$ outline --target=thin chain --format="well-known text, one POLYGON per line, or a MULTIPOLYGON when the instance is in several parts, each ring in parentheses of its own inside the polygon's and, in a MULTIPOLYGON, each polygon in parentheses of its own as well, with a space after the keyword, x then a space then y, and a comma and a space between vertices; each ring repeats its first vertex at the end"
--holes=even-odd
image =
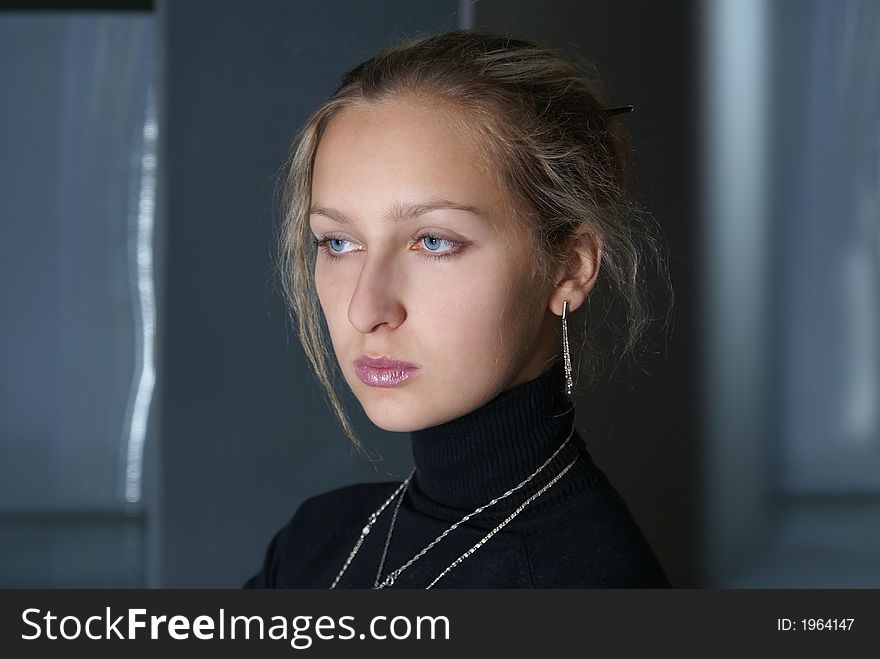
MULTIPOLYGON (((403 571, 411 565, 452 531, 475 515, 494 505, 499 501, 509 496, 526 485, 544 469, 565 447, 569 442, 574 432, 574 426, 567 438, 541 466, 528 477, 516 486, 465 516, 440 535, 403 565, 390 573, 378 587, 382 588, 392 585, 403 571)), ((394 527, 393 523, 389 531, 389 539, 394 527)))
POLYGON ((556 483, 574 464, 580 456, 576 455, 574 459, 560 473, 523 503, 510 515, 500 524, 471 548, 460 556, 427 586, 426 589, 430 589, 444 576, 461 562, 472 554, 513 519, 528 505, 556 483))
POLYGON ((343 567, 330 587, 331 589, 335 588, 342 576, 357 553, 366 536, 376 521, 378 517, 390 503, 402 490, 406 488, 415 471, 415 468, 407 478, 395 491, 380 507, 377 511, 371 513, 367 523, 362 530, 361 534, 353 549, 344 564, 343 567))
POLYGON ((394 510, 391 523, 376 576, 374 583, 374 588, 378 586, 381 575, 384 565, 393 530, 394 530, 396 522, 398 511, 405 496, 406 490, 401 493, 394 510))
MULTIPOLYGON (((523 481, 500 496, 463 517, 460 521, 454 524, 406 563, 389 574, 382 584, 373 587, 383 588, 388 585, 393 584, 395 579, 407 568, 441 540, 449 533, 467 520, 522 488, 543 470, 569 442, 574 433, 573 426, 567 438, 539 468, 523 481)), ((382 505, 378 510, 370 515, 368 523, 363 529, 360 536, 350 554, 329 588, 335 588, 339 581, 346 571, 378 517, 396 496, 407 487, 416 470, 414 468, 408 477, 382 505)), ((396 511, 400 503, 399 501, 387 538, 379 573, 384 565, 385 553, 388 548, 396 519, 396 511)), ((401 496, 401 502, 405 495, 405 491, 401 496)))

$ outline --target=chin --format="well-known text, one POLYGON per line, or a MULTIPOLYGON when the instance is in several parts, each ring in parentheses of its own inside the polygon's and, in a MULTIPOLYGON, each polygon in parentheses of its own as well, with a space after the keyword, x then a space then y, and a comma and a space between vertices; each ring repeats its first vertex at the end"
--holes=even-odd
POLYGON ((419 429, 410 422, 404 421, 397 423, 385 423, 382 419, 381 422, 373 421, 374 425, 382 429, 390 432, 405 433, 411 432, 417 429, 419 429))
POLYGON ((393 413, 387 410, 378 410, 374 411, 365 407, 365 412, 374 425, 384 430, 392 432, 410 432, 420 427, 417 423, 413 414, 404 410, 400 413, 393 413))
POLYGON ((443 413, 443 409, 439 409, 435 400, 429 407, 403 399, 395 400, 361 399, 361 404, 364 411, 373 424, 382 429, 392 432, 411 432, 434 426, 453 417, 443 413))

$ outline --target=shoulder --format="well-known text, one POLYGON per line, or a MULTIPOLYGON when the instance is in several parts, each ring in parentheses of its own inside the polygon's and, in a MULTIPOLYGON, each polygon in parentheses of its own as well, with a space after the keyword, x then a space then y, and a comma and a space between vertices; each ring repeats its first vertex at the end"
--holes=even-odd
POLYGON ((369 514, 377 509, 399 486, 399 482, 364 483, 345 486, 308 498, 301 503, 290 518, 273 536, 266 550, 261 570, 244 584, 246 588, 272 588, 291 583, 298 583, 307 577, 298 574, 302 569, 340 545, 338 539, 340 535, 351 535, 354 529, 362 528, 369 514))
POLYGON ((302 502, 289 522, 287 527, 300 526, 312 526, 316 524, 326 527, 331 519, 327 516, 332 514, 335 524, 347 529, 353 528, 351 522, 357 520, 363 522, 369 514, 375 511, 400 486, 401 482, 381 482, 377 483, 361 483, 344 486, 309 498, 302 502))
POLYGON ((613 487, 607 485, 582 498, 564 515, 551 520, 540 532, 528 534, 525 543, 532 578, 535 588, 665 588, 670 586, 662 567, 624 501, 613 487))

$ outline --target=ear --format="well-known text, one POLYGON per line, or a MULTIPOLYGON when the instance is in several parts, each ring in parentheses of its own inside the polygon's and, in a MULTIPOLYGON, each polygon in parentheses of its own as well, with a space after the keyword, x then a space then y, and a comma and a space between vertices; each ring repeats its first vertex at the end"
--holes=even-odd
POLYGON ((560 267, 556 273, 557 284, 548 303, 548 307, 555 315, 562 316, 564 300, 568 300, 568 313, 572 312, 582 305, 594 286, 598 275, 603 251, 602 243, 587 225, 581 225, 576 231, 573 237, 574 247, 571 258, 566 265, 560 267))

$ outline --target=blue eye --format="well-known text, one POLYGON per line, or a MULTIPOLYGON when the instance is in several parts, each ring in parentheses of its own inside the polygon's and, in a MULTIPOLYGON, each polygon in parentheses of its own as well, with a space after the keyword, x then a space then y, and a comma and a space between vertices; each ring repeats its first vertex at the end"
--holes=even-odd
POLYGON ((438 251, 442 244, 443 243, 447 243, 451 244, 450 242, 440 238, 434 236, 428 235, 423 238, 425 246, 431 251, 438 251))
POLYGON ((458 254, 463 247, 462 243, 457 241, 441 238, 434 235, 425 233, 416 237, 416 240, 422 243, 426 249, 421 251, 426 252, 428 257, 434 259, 445 259, 450 258, 458 254), (440 249, 445 244, 449 249, 440 249))
POLYGON ((313 245, 332 258, 339 258, 335 255, 343 255, 353 250, 345 250, 345 245, 351 241, 340 238, 326 236, 320 239, 313 238, 312 241, 313 245))

